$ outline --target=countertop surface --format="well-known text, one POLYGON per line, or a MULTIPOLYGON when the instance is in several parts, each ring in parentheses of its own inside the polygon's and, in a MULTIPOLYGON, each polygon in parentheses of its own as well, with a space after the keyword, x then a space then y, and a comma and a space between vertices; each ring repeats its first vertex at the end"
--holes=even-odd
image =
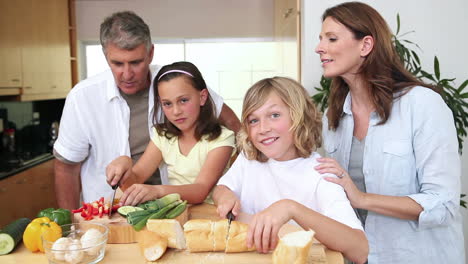
POLYGON ((33 167, 37 165, 52 159, 55 157, 50 153, 45 153, 26 161, 23 161, 18 167, 5 172, 0 172, 0 180, 7 178, 23 171, 33 167))
MULTIPOLYGON (((147 263, 141 253, 137 243, 131 244, 107 244, 104 259, 99 263, 147 263)), ((45 253, 30 253, 25 247, 21 241, 17 248, 13 252, 8 255, 0 256, 0 263, 4 264, 23 263, 35 263, 39 264, 44 263, 48 263, 45 253)), ((205 218, 210 219, 216 219, 215 206, 207 204, 202 204, 189 207, 189 219, 205 218)), ((325 249, 326 258, 326 262, 321 262, 319 263, 338 264, 343 264, 344 260, 341 253, 327 249, 325 249)), ((239 261, 238 255, 243 253, 233 253, 229 254, 219 253, 224 255, 222 263, 231 263, 235 264, 246 263, 259 263, 250 259, 245 259, 245 262, 239 261)), ((263 259, 267 261, 262 263, 271 263, 271 254, 261 254, 263 259)), ((195 262, 199 253, 191 253, 195 262)), ((255 252, 250 252, 250 254, 259 254, 255 252)), ((219 260, 212 263, 220 263, 219 260)), ((168 263, 172 263, 172 261, 168 261, 168 263)), ((203 261, 204 264, 207 261, 203 261)))

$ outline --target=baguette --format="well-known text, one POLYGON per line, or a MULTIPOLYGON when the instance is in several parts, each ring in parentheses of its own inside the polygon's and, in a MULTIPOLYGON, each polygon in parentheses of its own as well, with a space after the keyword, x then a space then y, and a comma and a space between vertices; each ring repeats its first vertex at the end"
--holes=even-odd
POLYGON ((191 252, 202 252, 225 251, 226 253, 251 251, 255 250, 255 247, 251 248, 247 248, 246 241, 248 225, 237 221, 232 221, 229 229, 227 218, 226 219, 215 221, 204 219, 195 219, 187 221, 184 227, 187 249, 191 252))
POLYGON ((144 230, 144 235, 141 236, 138 242, 140 247, 141 253, 145 258, 146 260, 151 261, 155 261, 161 257, 165 252, 167 248, 167 242, 166 238, 162 237, 155 233, 150 231, 144 230))
POLYGON ((313 239, 314 231, 311 230, 307 231, 300 231, 289 233, 285 235, 281 238, 279 243, 273 253, 273 264, 305 264, 307 261, 309 253, 312 243, 313 239))
POLYGON ((214 247, 214 241, 213 230, 214 224, 211 220, 205 219, 195 219, 187 221, 184 225, 184 231, 186 240, 186 244, 187 248, 190 252, 200 252, 213 251, 214 247))
POLYGON ((175 219, 148 219, 146 226, 148 230, 153 232, 157 234, 162 237, 166 238, 167 242, 167 246, 171 248, 182 249, 186 249, 186 243, 183 230, 179 222, 175 219))
POLYGON ((213 229, 213 239, 214 237, 213 251, 225 251, 228 232, 228 219, 223 219, 225 220, 221 220, 214 222, 213 229))
POLYGON ((255 247, 249 248, 247 246, 247 237, 248 225, 237 221, 232 221, 229 230, 229 232, 226 243, 226 247, 225 252, 228 253, 240 252, 253 251, 255 250, 255 247))

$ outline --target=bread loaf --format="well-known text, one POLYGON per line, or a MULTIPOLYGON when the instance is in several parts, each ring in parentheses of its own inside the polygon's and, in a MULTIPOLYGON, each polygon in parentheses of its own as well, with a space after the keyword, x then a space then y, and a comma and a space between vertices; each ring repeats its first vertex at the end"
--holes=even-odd
POLYGON ((148 230, 153 232, 167 239, 167 246, 171 248, 184 249, 186 248, 186 244, 185 240, 184 233, 180 224, 176 219, 148 219, 146 226, 148 230))
POLYGON ((214 238, 213 251, 225 251, 226 247, 226 243, 228 232, 228 221, 229 220, 225 219, 223 220, 215 221, 213 227, 213 236, 214 238))
POLYGON ((228 234, 228 221, 227 219, 215 221, 204 219, 196 219, 185 222, 184 231, 186 240, 187 248, 190 252, 210 252, 214 251, 237 252, 242 252, 255 250, 255 248, 247 248, 246 244, 246 240, 248 225, 233 220, 228 234))
POLYGON ((144 256, 146 260, 151 261, 155 261, 161 257, 165 253, 167 246, 167 242, 166 238, 162 237, 155 233, 147 230, 143 230, 144 234, 143 233, 138 242, 141 250, 142 255, 144 256))
POLYGON ((279 243, 273 253, 273 264, 305 264, 307 261, 309 253, 312 243, 313 239, 314 231, 311 230, 307 231, 299 231, 290 233, 285 235, 280 239, 279 243))
POLYGON ((226 243, 226 247, 225 252, 227 253, 242 252, 251 251, 255 250, 255 247, 251 248, 247 248, 247 237, 248 225, 237 221, 232 221, 229 230, 229 232, 226 243))
POLYGON ((198 252, 213 251, 214 247, 214 243, 213 230, 214 223, 210 220, 206 219, 195 219, 187 221, 184 225, 184 231, 186 240, 186 244, 187 248, 190 252, 198 252))

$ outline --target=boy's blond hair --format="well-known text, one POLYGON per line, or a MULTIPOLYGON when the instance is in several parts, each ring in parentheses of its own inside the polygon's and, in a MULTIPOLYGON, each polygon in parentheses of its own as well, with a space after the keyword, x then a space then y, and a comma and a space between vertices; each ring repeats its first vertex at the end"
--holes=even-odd
POLYGON ((253 145, 249 136, 248 116, 260 107, 265 103, 269 95, 273 92, 281 98, 284 103, 288 106, 292 123, 290 130, 293 132, 293 142, 300 157, 309 157, 313 151, 320 147, 322 142, 322 138, 321 133, 322 129, 321 114, 316 108, 306 90, 297 81, 284 77, 274 77, 261 80, 254 84, 247 92, 244 98, 241 121, 241 129, 238 134, 237 143, 239 150, 244 152, 248 160, 256 160, 261 162, 265 162, 269 159, 253 145))

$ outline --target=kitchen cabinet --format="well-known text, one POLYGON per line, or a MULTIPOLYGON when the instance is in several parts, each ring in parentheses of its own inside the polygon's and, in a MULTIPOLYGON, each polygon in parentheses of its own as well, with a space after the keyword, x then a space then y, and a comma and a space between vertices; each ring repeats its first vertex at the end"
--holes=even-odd
POLYGON ((288 76, 300 82, 301 80, 301 50, 300 45, 301 41, 300 37, 301 33, 300 22, 300 0, 275 0, 275 40, 279 46, 282 70, 285 76, 288 76))
MULTIPOLYGON (((69 0, 20 0, 14 1, 0 0, 0 31, 2 40, 0 46, 0 95, 2 95, 1 91, 17 92, 18 99, 23 101, 64 98, 71 88, 70 40, 69 31, 69 0)), ((8 92, 3 92, 4 96, 8 92)))
POLYGON ((27 217, 31 219, 35 218, 38 212, 43 209, 51 207, 57 208, 57 204, 55 195, 54 180, 54 160, 52 159, 26 170, 4 179, 0 180, 0 227, 4 226, 14 220, 23 217, 27 217))

